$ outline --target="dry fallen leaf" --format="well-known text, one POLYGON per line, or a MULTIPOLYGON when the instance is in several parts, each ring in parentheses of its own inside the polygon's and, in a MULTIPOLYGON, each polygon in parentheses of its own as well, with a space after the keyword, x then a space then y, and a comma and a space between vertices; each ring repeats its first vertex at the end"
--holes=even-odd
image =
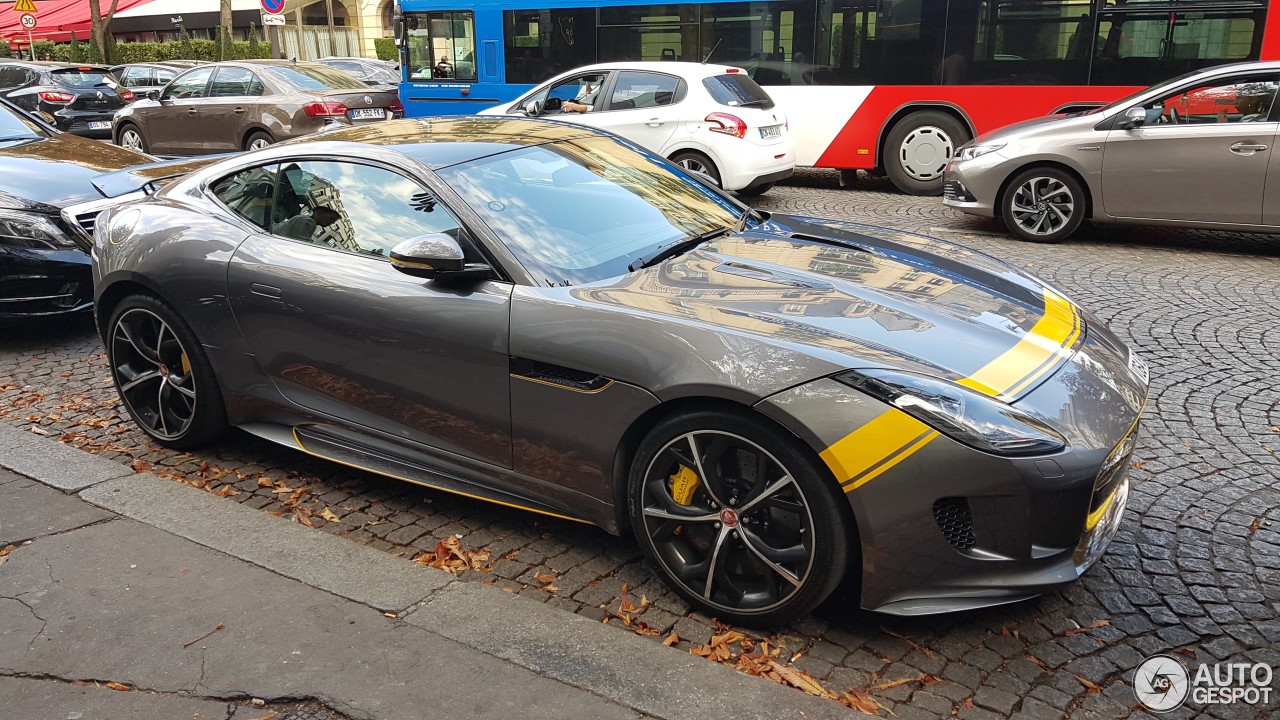
POLYGON ((1250 535, 1256 532, 1260 527, 1260 518, 1256 518, 1249 524, 1248 528, 1250 535))
POLYGON ((1086 689, 1086 696, 1096 694, 1102 691, 1102 688, 1098 685, 1076 674, 1076 678, 1086 689))
POLYGON ((133 688, 128 685, 122 683, 116 682, 107 682, 105 687, 118 691, 131 691, 133 688))
POLYGON ((669 647, 676 645, 680 639, 678 635, 675 631, 673 631, 664 639, 662 644, 669 647))
POLYGON ((836 699, 835 695, 823 688, 821 684, 808 673, 787 665, 783 665, 771 660, 772 669, 780 675, 787 684, 802 690, 809 694, 829 699, 836 699))
POLYGON ((321 512, 321 516, 325 521, 337 523, 340 522, 340 517, 328 507, 325 507, 321 512))
POLYGON ((552 583, 556 579, 555 575, 549 573, 537 572, 534 577, 535 581, 545 585, 552 583))
POLYGON ((914 682, 920 682, 925 685, 930 685, 937 682, 936 678, 926 673, 917 676, 905 677, 872 686, 871 690, 883 690, 914 682))
POLYGON ((864 714, 878 716, 881 707, 867 692, 855 688, 846 692, 837 699, 842 704, 864 714))

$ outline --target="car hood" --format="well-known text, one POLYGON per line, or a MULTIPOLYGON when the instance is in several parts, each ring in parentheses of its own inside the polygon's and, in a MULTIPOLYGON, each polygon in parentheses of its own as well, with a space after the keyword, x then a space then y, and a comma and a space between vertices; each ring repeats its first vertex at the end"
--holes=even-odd
POLYGON ((43 138, 0 142, 0 207, 15 208, 54 214, 66 206, 103 197, 91 182, 95 177, 127 167, 154 161, 151 157, 116 146, 66 134, 43 138))
POLYGON ((605 284, 578 288, 577 299, 623 307, 737 334, 751 335, 819 357, 832 367, 892 367, 947 378, 1013 402, 1032 390, 1070 357, 1084 335, 1084 319, 1075 305, 1047 285, 989 256, 943 241, 891 230, 832 221, 775 215, 759 228, 710 241, 692 252, 605 284))
POLYGON ((1108 116, 1101 114, 1080 115, 1053 115, 1035 118, 1005 126, 983 134, 970 143, 974 145, 990 142, 1005 142, 1014 137, 1023 137, 1043 133, 1058 132, 1062 129, 1077 126, 1092 127, 1108 116))

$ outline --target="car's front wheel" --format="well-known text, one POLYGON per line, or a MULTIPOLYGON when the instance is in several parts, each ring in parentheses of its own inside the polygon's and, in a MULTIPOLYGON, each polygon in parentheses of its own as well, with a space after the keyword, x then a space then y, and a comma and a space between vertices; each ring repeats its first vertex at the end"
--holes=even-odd
POLYGON ((1004 223, 1012 233, 1025 240, 1044 243, 1059 243, 1074 233, 1084 219, 1086 208, 1084 189, 1071 174, 1053 167, 1037 167, 1021 172, 1010 182, 1001 200, 1001 212, 1004 223))
POLYGON ((139 152, 144 153, 148 152, 146 141, 141 132, 134 124, 127 124, 122 127, 118 137, 119 145, 125 148, 139 152))
POLYGON ((227 427, 225 409, 215 374, 200 344, 184 321, 170 306, 154 297, 138 294, 126 298, 115 309, 109 322, 107 337, 108 360, 116 387, 130 415, 139 427, 160 444, 177 449, 192 449, 216 439, 227 427))
POLYGON ((812 610, 836 588, 846 570, 851 550, 851 519, 846 500, 812 451, 765 419, 747 412, 704 411, 667 418, 651 430, 639 447, 630 470, 628 514, 643 552, 660 567, 669 584, 684 598, 722 620, 755 625, 773 625, 788 622, 812 610))

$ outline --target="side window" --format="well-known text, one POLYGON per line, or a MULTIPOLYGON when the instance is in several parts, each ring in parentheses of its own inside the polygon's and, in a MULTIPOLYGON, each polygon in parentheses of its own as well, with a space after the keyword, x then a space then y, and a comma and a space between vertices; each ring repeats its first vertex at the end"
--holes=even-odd
POLYGON ((210 97, 236 97, 261 95, 263 88, 261 82, 253 72, 247 69, 231 67, 220 67, 217 71, 209 93, 210 97))
POLYGON ((409 80, 454 80, 470 82, 476 82, 474 15, 472 11, 445 11, 426 13, 409 13, 404 17, 408 28, 409 80))
POLYGON ((256 226, 265 230, 272 215, 272 208, 274 189, 278 166, 273 165, 244 170, 216 182, 212 187, 214 195, 235 212, 256 226))
POLYGON ((205 96, 206 86, 214 71, 214 68, 200 68, 189 72, 181 76, 165 90, 162 99, 178 100, 200 98, 205 96))
POLYGON ((671 76, 646 72, 623 71, 619 73, 613 91, 609 106, 610 110, 659 107, 676 103, 680 83, 679 79, 671 76))
POLYGON ((176 73, 172 71, 157 69, 154 76, 154 85, 164 85, 170 82, 176 77, 176 73))
POLYGON ((7 89, 15 87, 20 83, 20 74, 17 68, 11 67, 0 67, 0 89, 7 89))
POLYGON ((1222 123, 1266 122, 1269 116, 1280 84, 1276 75, 1228 77, 1186 88, 1145 105, 1148 125, 1175 125, 1222 123))
POLYGON ((591 109, 596 109, 601 87, 605 81, 607 75, 601 72, 568 79, 550 87, 546 95, 544 112, 556 112, 562 110, 565 103, 569 102, 584 105, 591 109))
POLYGON ((358 78, 363 78, 369 73, 356 63, 347 61, 335 61, 328 64, 332 67, 358 78))
POLYGON ((465 248, 470 244, 458 221, 431 193, 412 180, 386 169, 349 162, 306 161, 281 165, 272 215, 271 232, 279 236, 360 254, 384 257, 399 243, 422 234, 445 233, 455 238, 465 248))

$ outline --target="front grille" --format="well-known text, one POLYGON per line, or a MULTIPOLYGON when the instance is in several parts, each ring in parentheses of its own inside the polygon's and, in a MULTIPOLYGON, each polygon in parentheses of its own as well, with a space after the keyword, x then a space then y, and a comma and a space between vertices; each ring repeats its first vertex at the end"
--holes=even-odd
POLYGON ((947 542, 953 547, 959 550, 968 550, 974 547, 976 543, 976 538, 974 533, 972 517, 968 502, 965 498, 952 497, 939 499, 934 503, 933 510, 934 519, 947 542))
POLYGON ((97 217, 100 211, 93 211, 79 214, 74 216, 74 223, 84 232, 87 237, 92 238, 94 231, 97 217))
POLYGON ((955 187, 952 183, 945 183, 943 187, 943 196, 951 199, 955 199, 957 195, 955 187))

